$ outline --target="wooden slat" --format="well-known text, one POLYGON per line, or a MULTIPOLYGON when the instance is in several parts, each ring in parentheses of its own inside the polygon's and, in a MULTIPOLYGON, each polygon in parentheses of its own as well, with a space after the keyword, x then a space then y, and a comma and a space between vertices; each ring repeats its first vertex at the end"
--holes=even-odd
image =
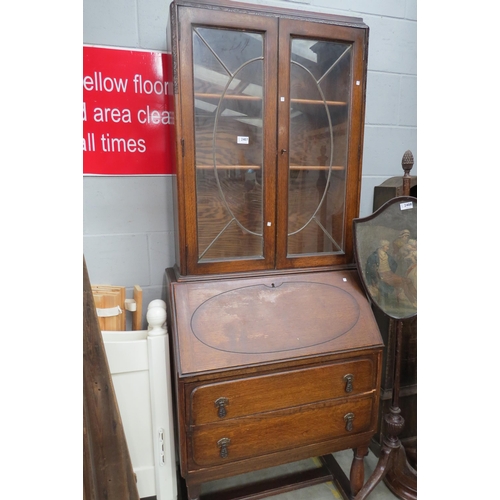
POLYGON ((142 329, 142 289, 139 285, 135 285, 133 295, 134 293, 134 299, 136 303, 136 311, 133 312, 132 317, 132 330, 136 331, 142 329))
POLYGON ((139 500, 139 496, 121 419, 107 360, 86 265, 84 258, 83 263, 83 384, 84 392, 83 409, 84 413, 83 430, 84 500, 139 500))
POLYGON ((123 312, 116 316, 104 317, 98 317, 99 325, 101 331, 124 331, 126 327, 125 300, 126 296, 126 288, 121 286, 103 285, 91 285, 94 301, 97 308, 111 308, 119 306, 123 312))
POLYGON ((120 287, 120 306, 122 310, 122 313, 118 316, 119 320, 120 328, 121 332, 126 330, 126 313, 125 306, 126 292, 126 288, 124 287, 120 287))

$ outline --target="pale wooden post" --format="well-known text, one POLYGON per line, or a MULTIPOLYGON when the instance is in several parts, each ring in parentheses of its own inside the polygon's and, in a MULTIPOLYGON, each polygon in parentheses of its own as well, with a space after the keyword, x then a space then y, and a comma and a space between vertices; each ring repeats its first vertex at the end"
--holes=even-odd
POLYGON ((166 324, 166 305, 164 301, 156 300, 148 305, 147 320, 149 325, 147 342, 148 346, 152 422, 154 447, 156 494, 157 500, 177 500, 177 490, 175 456, 175 446, 173 426, 173 411, 171 387, 169 345, 166 324))

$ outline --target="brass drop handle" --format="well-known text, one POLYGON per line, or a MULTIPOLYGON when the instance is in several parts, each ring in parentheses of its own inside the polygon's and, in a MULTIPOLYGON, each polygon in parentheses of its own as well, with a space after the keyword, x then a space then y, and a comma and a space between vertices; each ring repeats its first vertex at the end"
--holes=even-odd
POLYGON ((347 413, 344 417, 344 421, 346 422, 346 425, 345 430, 349 432, 353 430, 353 427, 354 413, 350 412, 351 413, 347 413))
POLYGON ((282 155, 288 151, 285 149, 281 149, 281 153, 282 155))
POLYGON ((344 377, 344 379, 346 383, 345 388, 345 392, 349 393, 353 391, 353 385, 354 375, 352 374, 346 374, 344 377))
POLYGON ((228 438, 220 438, 222 439, 218 440, 217 444, 220 449, 220 457, 224 459, 228 457, 228 450, 227 448, 231 442, 232 441, 228 438))
POLYGON ((220 397, 214 402, 215 406, 218 410, 218 417, 220 418, 224 418, 227 414, 226 407, 229 403, 229 402, 228 398, 224 397, 220 397))

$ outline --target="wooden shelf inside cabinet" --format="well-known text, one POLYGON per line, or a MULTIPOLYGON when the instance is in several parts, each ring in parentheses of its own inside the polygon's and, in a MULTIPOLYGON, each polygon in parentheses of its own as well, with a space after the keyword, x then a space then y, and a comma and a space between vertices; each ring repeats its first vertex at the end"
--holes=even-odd
POLYGON ((298 104, 319 105, 323 105, 339 107, 343 107, 348 106, 346 102, 335 101, 325 100, 326 101, 310 99, 291 98, 290 101, 293 104, 298 104))
MULTIPOLYGON (((262 101, 262 96, 257 96, 241 94, 236 95, 230 94, 202 93, 195 93, 194 95, 195 99, 210 100, 217 102, 224 98, 224 100, 247 101, 262 101)), ((343 107, 347 106, 347 102, 326 100, 295 98, 291 98, 290 101, 293 104, 325 105, 343 107)))
POLYGON ((195 93, 194 95, 195 99, 212 100, 216 102, 220 101, 222 97, 226 100, 249 101, 262 101, 262 96, 257 96, 240 94, 236 95, 228 94, 204 93, 195 93))
MULTIPOLYGON (((344 171, 346 167, 342 166, 335 166, 307 165, 290 165, 289 168, 291 170, 323 170, 344 171)), ((260 165, 227 165, 217 164, 216 168, 219 170, 233 169, 236 170, 259 170, 263 167, 260 165)), ((196 165, 196 168, 203 170, 214 169, 214 165, 196 165)))

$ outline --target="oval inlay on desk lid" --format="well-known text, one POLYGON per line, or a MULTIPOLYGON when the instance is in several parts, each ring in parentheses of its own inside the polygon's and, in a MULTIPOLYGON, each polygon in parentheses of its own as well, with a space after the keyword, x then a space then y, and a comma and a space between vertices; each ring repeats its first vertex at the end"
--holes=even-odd
POLYGON ((358 304, 351 294, 340 288, 326 284, 310 282, 283 282, 269 285, 263 284, 237 288, 217 295, 203 302, 195 311, 191 319, 191 327, 195 337, 208 346, 222 351, 251 354, 286 351, 310 347, 330 341, 348 332, 357 323, 360 313, 358 304))

